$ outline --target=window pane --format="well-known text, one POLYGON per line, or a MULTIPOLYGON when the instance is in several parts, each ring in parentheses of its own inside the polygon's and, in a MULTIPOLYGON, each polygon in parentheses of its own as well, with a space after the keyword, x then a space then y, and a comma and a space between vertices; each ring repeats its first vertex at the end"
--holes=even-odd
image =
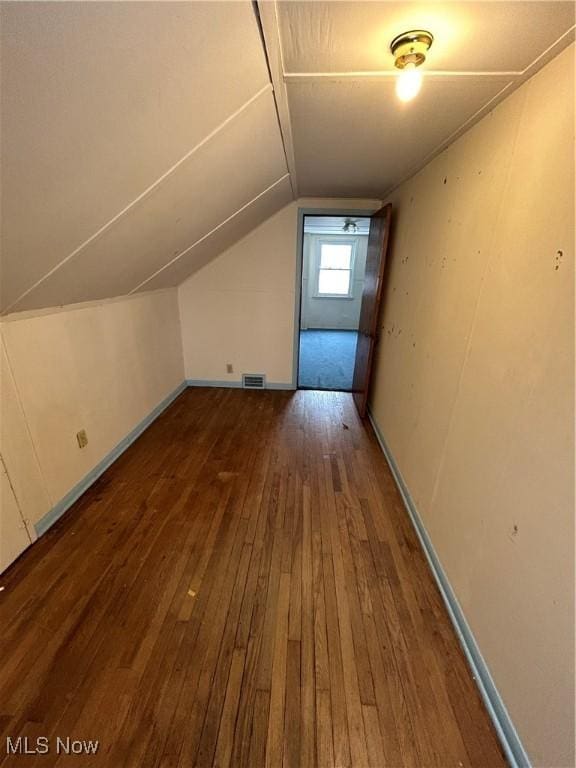
POLYGON ((350 269, 351 263, 352 246, 349 244, 322 244, 321 251, 320 268, 344 269, 350 269))
POLYGON ((349 292, 350 278, 350 272, 346 270, 325 270, 321 269, 319 273, 319 287, 318 292, 321 294, 332 294, 347 295, 349 292))

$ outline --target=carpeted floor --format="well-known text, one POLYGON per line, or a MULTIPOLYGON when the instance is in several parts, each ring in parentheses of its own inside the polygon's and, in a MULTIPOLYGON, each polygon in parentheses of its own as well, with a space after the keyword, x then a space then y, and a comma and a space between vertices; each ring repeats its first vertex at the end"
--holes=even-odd
POLYGON ((298 385, 302 387, 336 390, 351 390, 353 377, 357 337, 357 331, 321 330, 301 330, 300 336, 299 370, 298 385))

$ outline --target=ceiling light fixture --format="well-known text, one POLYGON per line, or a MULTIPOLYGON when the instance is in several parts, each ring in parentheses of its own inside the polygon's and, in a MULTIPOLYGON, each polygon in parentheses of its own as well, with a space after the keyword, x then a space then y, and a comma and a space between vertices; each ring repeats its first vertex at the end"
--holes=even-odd
POLYGON ((424 63, 427 53, 433 42, 433 35, 429 32, 422 30, 413 30, 397 36, 391 42, 390 49, 395 58, 395 67, 401 70, 396 85, 396 92, 399 99, 403 101, 408 101, 414 98, 420 90, 422 82, 422 75, 418 68, 424 63))

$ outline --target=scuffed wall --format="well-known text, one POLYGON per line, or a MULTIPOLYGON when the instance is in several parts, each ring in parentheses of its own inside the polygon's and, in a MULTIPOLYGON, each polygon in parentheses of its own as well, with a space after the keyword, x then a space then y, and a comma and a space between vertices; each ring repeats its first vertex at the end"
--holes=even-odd
POLYGON ((1 452, 19 508, 30 529, 40 520, 164 399, 182 383, 184 377, 176 291, 168 290, 104 302, 9 316, 2 322, 2 375, 1 452), (82 429, 87 431, 88 445, 81 451, 77 445, 76 433, 82 429))
POLYGON ((574 766, 574 82, 574 48, 569 48, 391 196, 396 216, 370 409, 397 463, 521 739, 536 766, 574 766))
POLYGON ((191 277, 178 288, 186 378, 193 381, 240 382, 242 373, 265 373, 268 383, 289 387, 292 383, 295 292, 297 264, 297 239, 298 209, 345 209, 374 210, 379 207, 379 201, 303 198, 286 206, 191 277), (233 372, 227 373, 227 363, 232 364, 233 372))

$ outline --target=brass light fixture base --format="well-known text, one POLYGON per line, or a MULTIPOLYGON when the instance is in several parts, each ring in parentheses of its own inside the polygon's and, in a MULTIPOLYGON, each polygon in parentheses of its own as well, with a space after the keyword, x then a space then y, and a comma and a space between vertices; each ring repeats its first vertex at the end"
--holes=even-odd
POLYGON ((423 30, 413 30, 397 36, 392 41, 390 45, 390 49, 395 58, 395 66, 399 69, 404 69, 409 62, 419 67, 425 60, 426 55, 433 42, 433 36, 430 32, 423 30))

